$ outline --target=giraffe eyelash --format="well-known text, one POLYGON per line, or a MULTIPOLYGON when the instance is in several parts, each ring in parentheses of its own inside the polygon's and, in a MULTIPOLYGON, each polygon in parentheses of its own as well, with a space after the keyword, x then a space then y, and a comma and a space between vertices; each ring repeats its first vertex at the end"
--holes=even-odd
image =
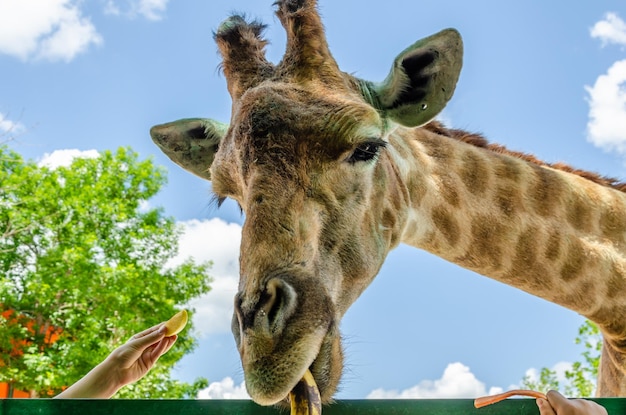
MULTIPOLYGON (((227 199, 227 197, 221 196, 217 194, 212 194, 211 199, 209 203, 209 206, 217 210, 219 210, 227 199)), ((243 210, 239 202, 236 202, 239 209, 241 215, 243 215, 243 210)))
POLYGON ((381 149, 385 148, 386 144, 385 142, 377 140, 373 141, 368 141, 361 144, 357 146, 347 161, 351 164, 355 164, 359 162, 363 162, 376 161, 380 153, 381 149))

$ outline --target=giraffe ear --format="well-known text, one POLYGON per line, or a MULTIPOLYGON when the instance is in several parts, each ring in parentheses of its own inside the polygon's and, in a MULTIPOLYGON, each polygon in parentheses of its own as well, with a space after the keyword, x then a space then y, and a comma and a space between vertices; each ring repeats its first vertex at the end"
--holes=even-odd
POLYGON ((401 124, 408 127, 416 127, 424 124, 433 119, 445 106, 452 96, 456 86, 462 65, 463 46, 460 34, 455 29, 447 29, 414 43, 398 55, 388 76, 382 83, 369 85, 377 102, 372 104, 386 113, 388 117, 401 124))
POLYGON ((150 134, 153 140, 162 151, 174 162, 186 170, 206 180, 210 180, 210 174, 209 170, 220 143, 228 128, 228 124, 224 124, 210 119, 195 118, 191 119, 183 119, 169 123, 151 127, 150 134))

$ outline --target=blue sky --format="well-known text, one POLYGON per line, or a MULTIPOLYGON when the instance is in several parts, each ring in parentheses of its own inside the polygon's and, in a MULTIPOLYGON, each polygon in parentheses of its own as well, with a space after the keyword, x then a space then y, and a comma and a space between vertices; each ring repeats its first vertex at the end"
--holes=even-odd
MULTIPOLYGON (((205 116, 228 122, 230 103, 211 32, 235 9, 268 23, 268 57, 275 62, 283 55, 284 35, 269 1, 235 0, 190 1, 146 0, 0 0, 0 135, 25 157, 57 164, 84 152, 128 146, 169 169, 169 183, 150 204, 162 206, 187 229, 181 240, 181 255, 213 260, 214 291, 195 303, 199 348, 180 362, 174 375, 187 381, 205 375, 213 384, 201 397, 242 397, 242 373, 229 326, 237 280, 237 262, 242 218, 232 202, 217 211, 209 207, 210 185, 173 165, 152 143, 147 132, 152 125, 184 117, 205 116)), ((551 162, 564 161, 581 168, 626 180, 626 3, 604 0, 568 4, 535 0, 501 2, 495 0, 418 2, 402 0, 366 3, 355 0, 319 0, 331 50, 342 69, 373 81, 383 80, 396 54, 418 39, 450 26, 459 29, 465 41, 464 67, 455 95, 440 117, 451 126, 483 133, 491 140, 551 162)), ((583 319, 576 314, 443 261, 411 247, 402 246, 390 254, 378 278, 348 312, 342 325, 347 355, 347 369, 338 398, 391 397, 471 397, 517 385, 527 371, 545 366, 562 368, 579 357, 581 350, 572 342, 583 319)))

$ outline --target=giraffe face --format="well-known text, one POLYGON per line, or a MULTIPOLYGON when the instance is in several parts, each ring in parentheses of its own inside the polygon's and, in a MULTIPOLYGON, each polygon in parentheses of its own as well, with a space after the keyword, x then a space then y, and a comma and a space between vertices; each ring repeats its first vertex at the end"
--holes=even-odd
POLYGON ((257 403, 267 405, 283 402, 307 369, 311 370, 325 403, 330 401, 338 385, 343 366, 339 329, 340 318, 377 274, 388 251, 398 243, 408 211, 409 193, 400 176, 405 167, 393 164, 395 151, 387 140, 396 128, 417 127, 433 118, 452 96, 462 65, 462 43, 458 32, 448 29, 413 44, 398 55, 387 78, 381 84, 360 80, 339 70, 327 47, 315 0, 279 0, 277 14, 287 33, 287 51, 278 66, 265 60, 261 24, 235 16, 225 21, 214 35, 223 58, 222 66, 233 102, 230 126, 206 119, 186 119, 152 128, 151 135, 156 144, 176 163, 194 174, 211 181, 218 199, 229 197, 237 201, 245 213, 240 256, 240 278, 232 323, 233 333, 240 353, 248 392, 257 403))
POLYGON ((389 248, 388 234, 379 230, 384 204, 370 202, 384 189, 376 184, 380 179, 378 160, 386 156, 381 118, 375 109, 361 101, 335 96, 328 90, 278 83, 260 86, 245 92, 237 106, 235 116, 238 122, 232 126, 224 138, 211 167, 213 190, 219 198, 229 197, 237 201, 245 213, 241 247, 239 292, 236 297, 232 328, 243 364, 248 392, 260 404, 273 404, 284 399, 307 369, 311 369, 325 401, 330 401, 342 373, 342 355, 338 325, 345 311, 375 276, 389 248))

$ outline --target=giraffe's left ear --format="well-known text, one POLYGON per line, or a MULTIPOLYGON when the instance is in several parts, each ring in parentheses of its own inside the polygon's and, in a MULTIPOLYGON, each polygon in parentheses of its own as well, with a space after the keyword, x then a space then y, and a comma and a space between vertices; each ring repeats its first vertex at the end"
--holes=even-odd
POLYGON ((384 112, 388 117, 401 124, 408 127, 417 127, 430 121, 442 110, 452 96, 456 86, 462 66, 463 50, 461 35, 455 29, 447 29, 417 42, 398 55, 388 76, 383 82, 378 84, 370 83, 363 85, 364 95, 369 95, 373 105, 384 112))

